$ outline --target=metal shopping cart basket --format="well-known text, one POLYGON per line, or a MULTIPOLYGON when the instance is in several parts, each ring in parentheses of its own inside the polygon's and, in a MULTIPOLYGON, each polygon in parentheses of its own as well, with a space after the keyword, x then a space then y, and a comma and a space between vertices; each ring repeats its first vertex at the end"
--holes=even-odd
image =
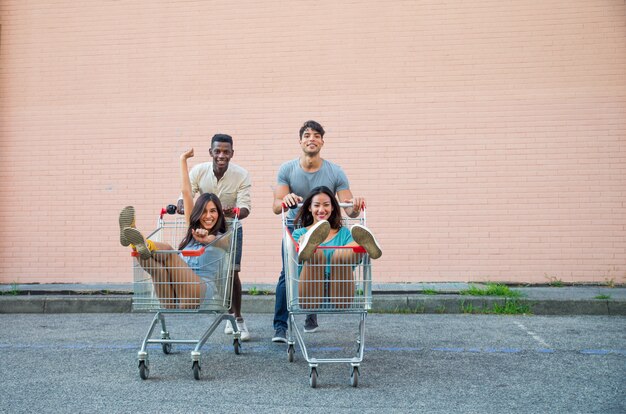
MULTIPOLYGON (((191 352, 193 376, 196 380, 200 379, 201 363, 201 348, 223 320, 229 320, 233 328, 233 346, 235 354, 239 354, 241 343, 234 316, 228 313, 231 304, 233 275, 236 253, 236 234, 240 223, 236 218, 229 222, 227 232, 219 240, 199 250, 161 250, 153 251, 153 259, 141 260, 136 252, 132 251, 133 261, 134 288, 132 306, 133 312, 156 312, 138 353, 140 377, 145 380, 149 375, 148 344, 161 344, 163 354, 171 354, 173 344, 191 344, 196 346, 191 352), (198 339, 172 339, 166 327, 165 314, 199 314, 216 314, 213 322, 198 339), (201 282, 183 282, 182 277, 177 280, 177 274, 191 269, 187 266, 173 265, 165 260, 166 255, 194 256, 201 259, 202 267, 195 270, 199 273, 203 270, 215 277, 203 277, 201 282), (161 326, 160 338, 152 338, 154 330, 159 322, 161 326), (163 275, 167 275, 170 280, 164 280, 163 275), (198 296, 197 291, 203 292, 198 296)), ((167 243, 171 246, 178 246, 187 231, 187 225, 183 216, 164 219, 165 209, 161 213, 157 223, 157 228, 147 238, 153 241, 167 243)))
MULTIPOLYGON (((288 347, 288 361, 293 362, 295 358, 295 338, 309 366, 310 387, 317 387, 318 368, 319 364, 342 363, 350 364, 350 385, 357 387, 364 353, 364 326, 367 312, 371 307, 372 298, 371 289, 371 259, 362 247, 328 246, 320 246, 316 249, 323 251, 328 259, 318 260, 312 259, 303 264, 298 261, 298 243, 292 238, 293 223, 283 212, 283 252, 285 263, 287 302, 289 314, 288 347), (303 336, 296 322, 296 316, 305 314, 333 314, 354 315, 358 320, 358 330, 356 342, 356 352, 347 357, 329 358, 317 358, 308 350, 303 336), (309 271, 319 272, 318 275, 324 275, 321 281, 300 280, 304 265, 309 267, 309 271), (335 263, 331 258, 347 251, 352 252, 349 259, 335 263)), ((366 225, 365 209, 362 216, 355 219, 343 217, 343 225, 349 227, 354 224, 366 225)), ((351 204, 341 203, 342 208, 351 206, 351 204)))

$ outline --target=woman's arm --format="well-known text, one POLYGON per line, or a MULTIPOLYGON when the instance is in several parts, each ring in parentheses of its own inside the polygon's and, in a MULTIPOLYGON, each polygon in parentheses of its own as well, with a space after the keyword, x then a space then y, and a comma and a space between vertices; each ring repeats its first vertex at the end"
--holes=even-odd
POLYGON ((181 174, 181 189, 183 201, 185 219, 188 226, 189 225, 191 212, 193 208, 193 196, 191 184, 189 177, 189 174, 187 160, 194 156, 194 151, 192 147, 191 149, 185 152, 180 156, 181 174))
POLYGON ((209 232, 205 229, 200 228, 192 230, 195 240, 203 244, 221 248, 225 250, 229 250, 230 237, 224 237, 227 235, 223 234, 213 235, 207 233, 209 232))

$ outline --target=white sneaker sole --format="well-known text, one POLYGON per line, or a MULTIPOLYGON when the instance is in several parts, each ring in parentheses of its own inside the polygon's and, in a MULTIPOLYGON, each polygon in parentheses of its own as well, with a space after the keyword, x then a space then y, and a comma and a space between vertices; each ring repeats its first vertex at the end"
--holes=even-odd
POLYGON ((366 227, 356 224, 351 228, 351 232, 352 236, 356 243, 365 249, 372 259, 377 259, 382 256, 382 251, 380 247, 373 234, 366 227))
POLYGON ((300 249, 298 255, 298 259, 302 262, 310 259, 318 246, 327 238, 330 231, 330 224, 325 220, 317 223, 310 228, 302 237, 307 237, 300 245, 300 249))
POLYGON ((129 242, 129 243, 134 245, 136 250, 142 259, 149 259, 152 255, 151 251, 149 250, 141 233, 135 228, 128 227, 123 230, 123 234, 129 242))
POLYGON ((123 208, 119 215, 120 237, 120 244, 123 246, 128 246, 131 244, 128 240, 123 233, 124 228, 133 226, 135 221, 135 211, 133 206, 128 206, 123 208))

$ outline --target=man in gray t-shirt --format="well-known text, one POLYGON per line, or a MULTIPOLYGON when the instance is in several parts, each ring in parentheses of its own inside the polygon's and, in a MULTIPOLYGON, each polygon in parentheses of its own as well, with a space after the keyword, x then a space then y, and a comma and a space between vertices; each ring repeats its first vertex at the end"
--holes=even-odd
MULTIPOLYGON (((277 185, 274 192, 273 212, 278 214, 303 201, 312 189, 319 186, 325 186, 331 189, 337 196, 341 203, 352 203, 353 207, 345 208, 346 215, 357 218, 365 201, 362 197, 353 197, 347 176, 339 165, 330 162, 321 158, 320 152, 324 144, 324 128, 315 121, 307 121, 301 128, 299 133, 302 152, 300 157, 282 164, 278 172, 277 185)), ((283 268, 276 289, 276 298, 274 319, 273 323, 275 332, 272 342, 287 342, 286 335, 288 316, 283 257, 283 268)), ((316 315, 307 315, 304 332, 315 332, 318 325, 316 315)), ((288 218, 293 219, 297 213, 297 209, 289 209, 288 218)))
MULTIPOLYGON (((349 181, 343 169, 338 165, 323 159, 320 169, 314 172, 307 172, 301 167, 300 158, 296 158, 281 165, 278 173, 277 186, 287 186, 289 189, 289 193, 297 194, 302 198, 306 197, 313 188, 320 186, 326 186, 336 194, 345 190, 349 191, 349 181)), ((299 209, 289 209, 286 216, 290 219, 294 219, 299 209)))

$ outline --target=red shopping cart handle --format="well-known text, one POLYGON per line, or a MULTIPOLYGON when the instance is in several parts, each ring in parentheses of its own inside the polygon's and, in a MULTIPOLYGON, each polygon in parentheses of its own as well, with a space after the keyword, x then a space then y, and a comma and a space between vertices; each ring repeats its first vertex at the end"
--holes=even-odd
POLYGON ((196 250, 183 250, 179 252, 184 256, 188 257, 190 256, 195 257, 203 255, 205 251, 205 247, 200 248, 202 249, 196 250))

